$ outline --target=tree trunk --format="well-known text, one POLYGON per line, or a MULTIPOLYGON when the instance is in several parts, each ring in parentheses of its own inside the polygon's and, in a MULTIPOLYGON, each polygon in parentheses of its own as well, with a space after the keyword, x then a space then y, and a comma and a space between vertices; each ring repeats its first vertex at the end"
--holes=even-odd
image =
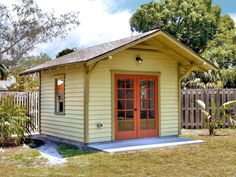
POLYGON ((214 129, 215 131, 215 126, 211 124, 209 126, 209 135, 212 136, 215 134, 214 129))

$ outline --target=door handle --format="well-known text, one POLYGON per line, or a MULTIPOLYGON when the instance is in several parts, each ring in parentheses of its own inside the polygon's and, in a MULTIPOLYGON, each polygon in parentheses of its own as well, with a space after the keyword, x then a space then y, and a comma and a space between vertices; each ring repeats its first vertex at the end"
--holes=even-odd
POLYGON ((134 111, 137 111, 137 108, 135 108, 134 111))

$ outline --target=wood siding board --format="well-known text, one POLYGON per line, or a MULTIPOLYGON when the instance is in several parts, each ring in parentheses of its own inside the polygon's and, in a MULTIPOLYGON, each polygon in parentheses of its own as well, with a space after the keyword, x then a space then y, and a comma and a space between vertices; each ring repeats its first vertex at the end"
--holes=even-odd
POLYGON ((159 105, 160 109, 159 112, 160 120, 160 135, 165 134, 178 135, 178 99, 177 72, 177 62, 172 60, 167 57, 163 57, 157 53, 153 55, 149 54, 145 54, 145 56, 142 52, 138 53, 144 58, 144 62, 140 65, 134 59, 136 54, 129 51, 126 51, 119 53, 112 56, 112 60, 105 60, 99 63, 93 71, 93 74, 90 79, 89 96, 89 128, 93 133, 89 133, 89 142, 97 142, 100 140, 107 141, 111 141, 113 136, 114 131, 112 127, 103 127, 100 129, 96 127, 97 123, 108 124, 112 125, 113 117, 112 108, 111 110, 112 102, 112 75, 109 71, 120 70, 126 72, 137 72, 144 73, 146 72, 161 73, 159 82, 160 86, 160 101, 159 105), (169 126, 168 122, 175 124, 177 126, 171 125, 169 126), (105 137, 101 132, 107 132, 105 137))
POLYGON ((84 106, 83 95, 84 90, 83 85, 83 79, 84 75, 82 67, 73 67, 69 69, 63 68, 59 70, 51 70, 42 72, 41 77, 41 105, 42 103, 41 109, 42 133, 61 138, 65 138, 70 140, 74 140, 83 142, 83 136, 84 128, 83 126, 84 122, 83 117, 84 119, 83 104, 84 106), (66 75, 65 86, 65 115, 55 115, 54 112, 55 105, 54 100, 54 92, 55 94, 54 85, 54 79, 55 75, 59 74, 63 73, 66 75))

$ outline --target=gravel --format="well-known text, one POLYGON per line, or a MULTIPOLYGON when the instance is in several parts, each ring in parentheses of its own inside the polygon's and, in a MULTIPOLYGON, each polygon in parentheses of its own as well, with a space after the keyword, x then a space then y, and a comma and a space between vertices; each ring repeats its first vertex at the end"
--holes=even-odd
POLYGON ((39 150, 42 156, 43 157, 48 159, 48 163, 52 165, 56 165, 65 163, 66 162, 66 158, 64 158, 60 155, 56 149, 57 145, 57 144, 50 141, 45 141, 44 139, 45 144, 35 149, 39 150))

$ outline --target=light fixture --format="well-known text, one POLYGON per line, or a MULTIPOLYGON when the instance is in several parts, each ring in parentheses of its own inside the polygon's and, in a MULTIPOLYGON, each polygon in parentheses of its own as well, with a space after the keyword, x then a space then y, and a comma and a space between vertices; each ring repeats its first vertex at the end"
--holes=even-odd
POLYGON ((137 55, 136 60, 140 65, 143 61, 143 60, 140 56, 138 56, 137 55))
POLYGON ((112 56, 108 56, 108 59, 111 60, 112 60, 112 56))

